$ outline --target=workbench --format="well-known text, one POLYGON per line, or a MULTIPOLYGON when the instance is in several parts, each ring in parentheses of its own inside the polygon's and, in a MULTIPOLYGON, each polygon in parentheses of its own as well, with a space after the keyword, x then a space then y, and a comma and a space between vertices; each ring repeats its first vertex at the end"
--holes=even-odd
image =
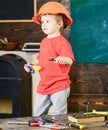
MULTIPOLYGON (((28 121, 34 117, 22 117, 20 118, 8 118, 0 119, 0 128, 1 128, 0 130, 47 130, 50 128, 36 127, 31 127, 27 125, 20 125, 12 124, 8 124, 8 122, 13 121, 21 121, 23 122, 28 121)), ((84 125, 86 126, 86 130, 108 130, 108 127, 103 126, 105 125, 105 122, 94 122, 92 123, 85 123, 84 125)), ((62 123, 67 124, 69 122, 67 118, 67 115, 60 115, 58 116, 54 116, 56 120, 57 120, 62 123)), ((75 128, 68 128, 65 130, 78 130, 75 128)))

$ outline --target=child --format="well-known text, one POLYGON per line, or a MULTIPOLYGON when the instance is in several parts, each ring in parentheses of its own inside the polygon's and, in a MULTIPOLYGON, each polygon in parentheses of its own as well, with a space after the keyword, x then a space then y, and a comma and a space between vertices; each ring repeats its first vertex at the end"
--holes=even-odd
MULTIPOLYGON (((71 66, 74 62, 74 55, 70 44, 61 34, 62 29, 65 28, 72 23, 72 20, 68 12, 65 7, 61 4, 57 2, 47 2, 42 6, 37 14, 33 18, 34 22, 35 22, 40 25, 41 25, 42 30, 47 36, 41 41, 40 46, 40 51, 38 55, 37 60, 31 63, 32 64, 41 66, 41 70, 39 70, 40 76, 41 77, 37 90, 36 99, 35 112, 34 116, 39 116, 47 114, 51 106, 53 106, 51 110, 51 115, 67 114, 67 99, 69 95, 70 91, 70 85, 71 81, 68 74, 70 70, 71 66)), ((30 71, 29 68, 25 67, 25 69, 28 73, 30 71)))

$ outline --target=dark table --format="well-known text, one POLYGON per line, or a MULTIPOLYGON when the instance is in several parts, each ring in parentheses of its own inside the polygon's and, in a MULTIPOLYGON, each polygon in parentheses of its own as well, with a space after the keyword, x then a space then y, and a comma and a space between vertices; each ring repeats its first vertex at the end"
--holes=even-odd
MULTIPOLYGON (((8 118, 0 119, 0 128, 4 130, 47 130, 50 128, 35 127, 31 127, 27 125, 20 125, 12 124, 8 124, 8 122, 13 121, 19 121, 23 122, 28 121, 34 117, 22 117, 20 118, 8 118)), ((86 130, 108 130, 108 127, 103 126, 105 125, 105 122, 95 122, 91 123, 88 123, 82 124, 86 126, 86 130)), ((66 126, 69 122, 67 116, 68 115, 61 115, 57 116, 52 116, 56 118, 55 119, 59 121, 60 123, 64 123, 66 126)), ((75 128, 68 128, 65 130, 78 130, 75 128)))

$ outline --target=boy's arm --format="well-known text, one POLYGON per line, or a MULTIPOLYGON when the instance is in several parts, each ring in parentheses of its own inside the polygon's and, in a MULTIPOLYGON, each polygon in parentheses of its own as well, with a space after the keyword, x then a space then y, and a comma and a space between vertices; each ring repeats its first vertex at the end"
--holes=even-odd
POLYGON ((38 65, 39 64, 39 60, 38 59, 39 53, 37 53, 35 57, 35 60, 29 63, 32 65, 38 65))

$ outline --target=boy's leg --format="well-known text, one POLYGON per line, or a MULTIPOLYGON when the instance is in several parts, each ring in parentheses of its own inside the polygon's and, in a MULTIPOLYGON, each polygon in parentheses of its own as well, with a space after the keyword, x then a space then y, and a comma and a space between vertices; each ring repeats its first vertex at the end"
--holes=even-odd
POLYGON ((51 105, 50 96, 48 95, 44 95, 37 93, 36 95, 34 107, 34 116, 41 116, 43 114, 47 114, 49 109, 51 105))
POLYGON ((52 105, 53 105, 51 114, 53 115, 66 114, 67 114, 67 98, 69 97, 70 91, 70 87, 66 89, 51 95, 51 97, 52 105))

